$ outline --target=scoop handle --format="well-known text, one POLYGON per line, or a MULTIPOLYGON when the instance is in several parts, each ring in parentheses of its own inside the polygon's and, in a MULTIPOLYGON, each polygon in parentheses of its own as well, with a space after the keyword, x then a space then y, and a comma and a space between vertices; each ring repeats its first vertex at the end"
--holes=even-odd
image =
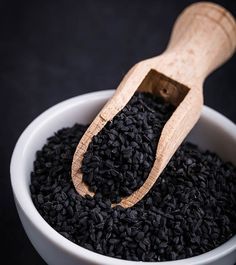
POLYGON ((190 5, 180 14, 175 23, 167 49, 161 56, 156 57, 157 69, 176 80, 192 88, 198 80, 201 84, 209 73, 213 71, 231 57, 235 51, 236 47, 236 23, 234 17, 225 9, 217 4, 205 2, 201 2, 190 5))

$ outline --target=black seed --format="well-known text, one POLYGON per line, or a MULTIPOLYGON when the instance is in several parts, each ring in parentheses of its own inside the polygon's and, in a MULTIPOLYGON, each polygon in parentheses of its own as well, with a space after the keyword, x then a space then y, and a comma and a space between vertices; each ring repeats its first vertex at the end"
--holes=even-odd
MULTIPOLYGON (((198 255, 211 250, 225 242, 236 233, 235 215, 236 201, 236 169, 232 164, 223 162, 218 156, 207 151, 202 153, 196 146, 189 143, 184 143, 175 154, 158 180, 150 191, 140 202, 130 209, 125 209, 119 206, 111 208, 109 185, 104 185, 103 193, 98 191, 93 199, 89 196, 82 197, 75 191, 71 178, 70 171, 73 153, 86 128, 85 126, 75 125, 75 126, 58 131, 37 154, 31 179, 30 189, 35 206, 43 217, 54 229, 73 242, 81 246, 104 255, 124 259, 154 262, 158 261, 175 260, 198 255)), ((129 124, 130 131, 123 131, 110 130, 109 133, 115 135, 103 140, 107 145, 103 160, 96 154, 88 157, 88 161, 95 163, 93 175, 97 177, 99 166, 109 159, 115 166, 110 169, 111 163, 106 164, 106 171, 102 172, 99 181, 113 181, 112 185, 114 198, 133 191, 144 179, 139 179, 141 175, 147 177, 148 172, 144 170, 144 161, 149 161, 149 154, 144 154, 140 148, 146 142, 145 149, 155 151, 155 143, 144 137, 143 132, 149 135, 151 129, 155 130, 155 115, 161 111, 161 115, 165 115, 165 110, 156 109, 149 113, 149 121, 136 121, 135 115, 145 115, 148 106, 152 106, 153 99, 146 94, 145 102, 139 105, 141 96, 137 93, 138 98, 132 98, 135 110, 130 106, 126 107, 126 116, 133 121, 129 124), (131 161, 127 158, 121 163, 123 171, 116 167, 116 161, 121 153, 120 134, 125 138, 123 151, 130 147, 134 148, 131 161), (114 161, 112 151, 116 147, 116 156, 114 161), (136 123, 138 131, 132 134, 134 128, 136 123), (108 180, 102 176, 109 174, 108 180), (132 141, 138 144, 133 146, 132 141), (120 183, 122 178, 125 183, 120 183)), ((96 145, 100 146, 104 143, 98 137, 96 145)), ((124 122, 118 126, 127 126, 124 122)), ((161 128, 162 124, 158 124, 157 128, 161 128)), ((94 183, 95 189, 98 185, 94 183)))
POLYGON ((57 186, 53 192, 53 193, 57 193, 61 191, 62 187, 61 189, 61 186, 57 186))
POLYGON ((44 202, 44 198, 42 194, 38 194, 37 199, 39 204, 43 204, 44 202))
POLYGON ((70 205, 67 209, 69 216, 71 216, 71 218, 74 214, 74 213, 73 209, 70 205))
POLYGON ((143 239, 144 237, 144 233, 142 232, 138 232, 135 238, 138 242, 139 241, 143 239))
POLYGON ((58 212, 62 210, 63 209, 63 205, 61 204, 57 204, 56 208, 56 212, 57 210, 58 212))
POLYGON ((141 186, 151 170, 155 157, 156 148, 160 135, 162 129, 165 123, 169 118, 174 110, 174 107, 170 107, 170 104, 162 102, 157 98, 147 93, 135 93, 135 94, 125 108, 118 113, 92 140, 84 156, 81 169, 83 173, 83 181, 88 184, 91 191, 101 192, 104 197, 108 197, 113 202, 119 202, 121 197, 128 196, 141 186), (104 161, 103 163, 99 162, 94 162, 94 155, 100 161, 104 161), (88 174, 89 168, 92 173, 92 177, 88 174), (110 171, 103 172, 107 167, 110 171), (143 168, 139 171, 139 164, 143 168))
POLYGON ((113 245, 113 244, 117 244, 121 241, 118 239, 109 239, 109 243, 113 245))

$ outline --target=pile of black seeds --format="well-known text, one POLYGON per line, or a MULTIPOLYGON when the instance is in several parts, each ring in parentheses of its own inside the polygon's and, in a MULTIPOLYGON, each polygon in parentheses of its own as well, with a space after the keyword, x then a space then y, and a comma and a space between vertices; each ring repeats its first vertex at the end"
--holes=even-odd
POLYGON ((144 183, 154 163, 157 145, 162 129, 174 110, 174 107, 168 103, 164 103, 162 99, 149 93, 136 93, 131 99, 129 103, 116 115, 112 121, 108 122, 105 126, 92 140, 84 156, 82 166, 83 180, 89 187, 91 191, 100 193, 105 197, 109 198, 114 203, 120 202, 121 198, 130 195, 144 183))
POLYGON ((31 178, 30 188, 34 204, 44 219, 56 230, 66 238, 85 248, 108 256, 130 260, 149 261, 159 261, 174 260, 194 256, 210 250, 218 246, 233 236, 236 232, 236 169, 231 163, 225 163, 216 155, 207 151, 202 153, 195 145, 185 143, 180 147, 155 185, 142 201, 130 209, 125 209, 121 207, 111 208, 111 201, 103 198, 101 193, 97 193, 94 198, 89 197, 83 198, 75 190, 71 178, 70 170, 74 151, 87 126, 75 125, 75 126, 58 131, 37 154, 31 178))

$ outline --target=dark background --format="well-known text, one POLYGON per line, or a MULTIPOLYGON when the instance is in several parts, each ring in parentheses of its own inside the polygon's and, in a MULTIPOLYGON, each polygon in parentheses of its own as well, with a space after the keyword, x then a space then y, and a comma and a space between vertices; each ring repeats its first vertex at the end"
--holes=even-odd
MULTIPOLYGON (((0 136, 0 159, 1 163, 0 186, 0 227, 1 242, 4 246, 0 253, 2 262, 7 256, 6 264, 45 264, 32 247, 23 230, 17 215, 11 190, 9 175, 9 166, 11 154, 14 146, 20 134, 29 123, 42 112, 56 103, 71 97, 92 91, 116 88, 122 77, 134 63, 161 53, 166 47, 172 26, 177 16, 185 6, 196 1, 160 1, 156 0, 142 1, 49 1, 8 1, 0 1, 0 119, 1 125, 0 136)), ((219 111, 236 123, 236 86, 236 56, 207 79, 204 89, 205 104, 219 111)), ((235 15, 236 11, 236 1, 216 1, 227 8, 235 15)))

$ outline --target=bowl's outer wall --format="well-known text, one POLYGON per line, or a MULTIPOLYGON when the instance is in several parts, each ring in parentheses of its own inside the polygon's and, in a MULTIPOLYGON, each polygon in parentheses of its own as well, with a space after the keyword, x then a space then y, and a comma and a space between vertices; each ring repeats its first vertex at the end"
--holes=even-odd
MULTIPOLYGON (((92 93, 86 96, 74 98, 56 106, 39 117, 36 125, 35 121, 26 129, 32 133, 29 135, 23 135, 17 143, 13 156, 11 166, 11 176, 14 195, 17 208, 23 226, 28 236, 35 248, 45 261, 50 265, 86 265, 99 264, 103 265, 122 264, 141 264, 137 262, 131 262, 115 259, 107 259, 100 255, 96 255, 97 259, 92 260, 89 256, 93 257, 94 253, 78 247, 78 256, 50 238, 50 235, 45 234, 36 222, 31 221, 32 216, 28 213, 19 199, 25 195, 25 203, 32 204, 28 187, 30 174, 36 150, 40 149, 46 141, 46 138, 62 127, 73 125, 76 122, 85 124, 91 121, 94 116, 105 102, 112 94, 112 91, 104 91, 102 92, 92 93), (18 183, 19 179, 16 180, 16 173, 13 168, 20 158, 23 162, 24 176, 18 175, 23 178, 18 183), (79 251, 89 253, 86 259, 79 251), (18 192, 17 184, 22 185, 22 189, 18 192), (22 147, 21 151, 19 145, 27 141, 22 147)), ((189 136, 190 140, 198 144, 205 149, 209 149, 218 153, 225 159, 230 160, 236 164, 236 157, 235 153, 236 147, 236 132, 229 134, 229 130, 235 130, 236 126, 229 122, 219 128, 221 121, 212 119, 212 111, 205 107, 202 117, 194 129, 189 136)), ((171 262, 154 263, 154 264, 193 265, 207 264, 210 265, 233 265, 236 260, 236 237, 233 237, 231 245, 231 250, 226 253, 227 248, 222 251, 221 257, 215 260, 214 256, 210 262, 208 252, 195 258, 171 262)), ((213 256, 219 254, 215 248, 213 256)), ((218 118, 225 122, 225 119, 219 115, 218 118)))

